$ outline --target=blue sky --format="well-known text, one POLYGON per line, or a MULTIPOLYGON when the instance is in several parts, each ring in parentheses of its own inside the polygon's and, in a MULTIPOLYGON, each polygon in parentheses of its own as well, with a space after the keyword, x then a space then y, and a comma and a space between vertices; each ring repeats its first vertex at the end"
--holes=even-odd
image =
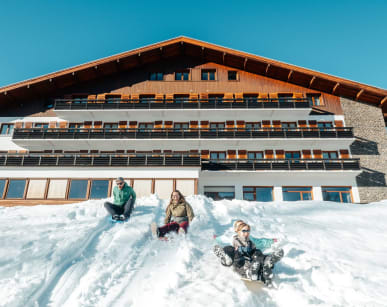
POLYGON ((387 89, 387 0, 351 1, 344 0, 308 1, 261 1, 257 0, 231 1, 226 0, 220 1, 102 1, 94 0, 40 1, 0 0, 0 86, 6 85, 161 41, 182 35, 315 70, 382 88, 387 89))

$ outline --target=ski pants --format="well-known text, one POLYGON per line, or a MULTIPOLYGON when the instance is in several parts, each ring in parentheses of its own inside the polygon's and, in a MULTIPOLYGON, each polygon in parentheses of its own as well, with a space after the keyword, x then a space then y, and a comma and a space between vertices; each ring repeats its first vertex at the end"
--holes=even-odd
POLYGON ((258 249, 256 249, 253 253, 248 259, 239 253, 235 251, 234 266, 234 271, 236 271, 240 276, 245 277, 247 276, 246 272, 251 269, 250 268, 252 264, 252 263, 256 262, 260 265, 258 265, 259 271, 259 275, 261 275, 262 270, 265 257, 265 255, 258 249))
POLYGON ((167 233, 172 232, 178 232, 179 228, 183 228, 186 233, 189 225, 188 221, 183 221, 182 223, 172 222, 158 228, 159 237, 164 237, 167 233))
POLYGON ((122 215, 122 214, 127 218, 129 218, 134 206, 134 202, 132 198, 130 198, 125 204, 121 206, 113 204, 114 203, 109 202, 105 202, 104 205, 104 206, 109 213, 113 216, 114 215, 122 215))

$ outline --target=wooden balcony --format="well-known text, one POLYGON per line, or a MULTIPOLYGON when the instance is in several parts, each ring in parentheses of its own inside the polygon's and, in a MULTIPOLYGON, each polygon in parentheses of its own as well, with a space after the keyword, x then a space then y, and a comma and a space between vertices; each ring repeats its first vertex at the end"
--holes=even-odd
POLYGON ((99 120, 108 121, 131 120, 149 120, 149 118, 154 118, 160 120, 174 120, 178 118, 183 121, 190 120, 208 120, 209 116, 218 118, 229 119, 231 111, 234 116, 249 121, 274 118, 280 120, 286 120, 292 118, 303 118, 309 114, 312 108, 309 101, 304 98, 261 99, 257 98, 229 99, 216 98, 212 99, 165 99, 143 98, 141 99, 130 99, 126 100, 120 99, 95 100, 63 99, 56 99, 54 105, 54 110, 58 117, 71 121, 92 121, 99 120))
POLYGON ((282 108, 286 109, 303 108, 310 108, 310 102, 305 98, 278 98, 274 99, 268 98, 260 98, 226 99, 222 98, 196 99, 181 98, 171 99, 139 98, 141 99, 108 99, 104 100, 72 99, 56 99, 54 107, 55 110, 86 110, 137 109, 231 109, 235 108, 238 109, 242 108, 257 109, 278 109, 282 108))
POLYGON ((254 160, 244 159, 227 159, 223 160, 209 159, 204 159, 197 155, 193 155, 173 154, 169 155, 163 154, 141 154, 131 155, 127 154, 117 155, 105 155, 101 154, 97 155, 61 154, 50 154, 46 155, 0 155, 0 166, 5 167, 201 167, 202 170, 213 171, 320 171, 360 171, 359 159, 258 159, 254 160))

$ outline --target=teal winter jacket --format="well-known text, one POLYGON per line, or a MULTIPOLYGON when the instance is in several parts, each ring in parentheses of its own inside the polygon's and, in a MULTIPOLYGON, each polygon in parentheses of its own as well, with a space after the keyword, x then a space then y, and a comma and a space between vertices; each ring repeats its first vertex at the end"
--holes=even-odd
POLYGON ((136 195, 133 189, 125 183, 123 188, 121 190, 117 187, 119 186, 115 186, 113 190, 114 204, 120 206, 124 205, 130 198, 132 198, 134 203, 136 199, 136 195))

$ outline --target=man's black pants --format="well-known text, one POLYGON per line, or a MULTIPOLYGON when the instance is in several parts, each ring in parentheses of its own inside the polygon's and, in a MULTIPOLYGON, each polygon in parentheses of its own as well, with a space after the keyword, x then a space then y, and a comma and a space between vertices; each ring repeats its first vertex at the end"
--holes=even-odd
POLYGON ((109 213, 113 216, 114 215, 123 215, 127 218, 131 217, 130 216, 134 206, 134 202, 132 198, 130 198, 125 204, 121 206, 113 204, 114 203, 109 202, 105 202, 104 205, 104 206, 109 213))

